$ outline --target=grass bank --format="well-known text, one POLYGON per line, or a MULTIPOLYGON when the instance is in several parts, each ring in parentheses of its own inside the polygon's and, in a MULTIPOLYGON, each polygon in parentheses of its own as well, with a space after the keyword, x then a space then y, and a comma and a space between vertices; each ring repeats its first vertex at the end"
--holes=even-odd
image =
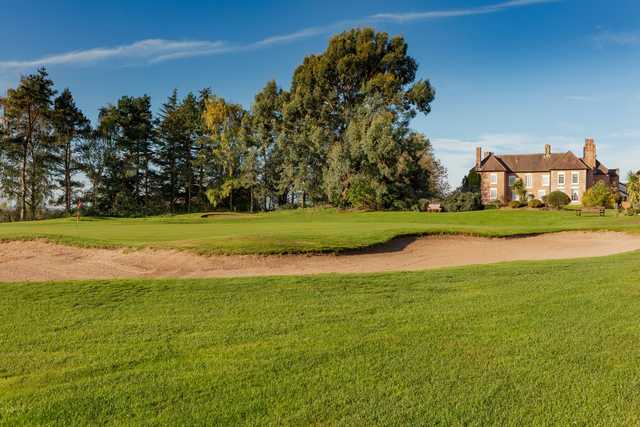
POLYGON ((640 424, 640 275, 640 252, 618 256, 577 261, 519 263, 397 274, 219 280, 111 281, 78 283, 0 284, 0 425, 64 424, 167 424, 171 425, 300 424, 382 425, 399 424, 510 425, 527 424, 640 424))
POLYGON ((618 216, 611 211, 606 217, 590 216, 579 217, 568 211, 551 212, 520 210, 496 210, 462 213, 429 214, 412 212, 344 212, 331 209, 309 209, 257 214, 222 214, 202 219, 200 214, 138 219, 86 218, 77 224, 72 218, 22 223, 0 223, 0 240, 44 238, 61 243, 87 246, 110 247, 141 247, 187 249, 202 253, 230 254, 234 253, 257 254, 335 251, 360 248, 382 243, 400 235, 431 233, 463 233, 489 237, 521 235, 576 230, 640 231, 640 217, 618 216))

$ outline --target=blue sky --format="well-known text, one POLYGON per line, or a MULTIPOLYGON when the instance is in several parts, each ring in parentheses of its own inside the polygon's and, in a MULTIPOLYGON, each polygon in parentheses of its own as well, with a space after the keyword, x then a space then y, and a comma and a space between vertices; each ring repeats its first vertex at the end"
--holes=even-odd
POLYGON ((19 76, 45 64, 59 89, 69 86, 85 114, 95 119, 98 107, 117 100, 121 95, 151 95, 156 109, 176 87, 182 94, 209 86, 219 95, 249 107, 255 93, 271 78, 287 88, 293 71, 306 54, 322 52, 331 34, 355 26, 369 26, 406 37, 410 53, 420 64, 418 76, 430 79, 438 93, 429 116, 416 118, 412 126, 431 138, 436 152, 448 168, 451 182, 455 186, 472 163, 476 144, 497 152, 538 152, 549 142, 555 151, 572 149, 579 154, 585 136, 595 137, 600 159, 611 168, 640 169, 640 3, 636 0, 545 0, 317 1, 204 2, 200 1, 0 1, 0 93, 17 82, 19 76))

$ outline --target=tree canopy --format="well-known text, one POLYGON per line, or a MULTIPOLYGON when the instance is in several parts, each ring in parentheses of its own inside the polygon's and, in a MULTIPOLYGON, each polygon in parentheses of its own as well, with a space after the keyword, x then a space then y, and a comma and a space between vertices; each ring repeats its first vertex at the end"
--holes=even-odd
POLYGON ((435 92, 428 80, 417 78, 418 63, 409 55, 406 40, 366 28, 347 31, 332 37, 323 53, 307 56, 294 71, 289 91, 270 81, 256 94, 250 109, 219 97, 208 88, 182 97, 175 89, 154 116, 150 96, 123 96, 114 103, 101 108, 93 128, 67 88, 58 96, 45 69, 23 77, 17 87, 0 100, 4 118, 0 121, 0 173, 2 197, 15 205, 18 219, 35 218, 45 210, 58 205, 69 215, 76 201, 83 200, 85 209, 99 215, 138 215, 185 212, 217 208, 235 210, 267 210, 290 205, 306 206, 322 204, 370 209, 409 209, 421 199, 442 196, 447 173, 434 155, 429 139, 409 127, 416 114, 429 114, 435 92))

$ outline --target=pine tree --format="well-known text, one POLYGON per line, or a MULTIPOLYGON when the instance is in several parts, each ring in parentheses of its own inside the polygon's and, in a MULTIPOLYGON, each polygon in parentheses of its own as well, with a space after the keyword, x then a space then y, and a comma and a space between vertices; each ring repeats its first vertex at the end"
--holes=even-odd
POLYGON ((34 74, 22 77, 17 88, 8 90, 6 97, 1 100, 4 112, 5 146, 5 160, 2 164, 3 187, 10 197, 16 199, 19 211, 19 220, 27 219, 27 208, 32 219, 36 217, 37 210, 43 206, 46 196, 50 194, 51 188, 50 171, 52 160, 51 115, 51 99, 55 94, 53 83, 49 78, 46 70, 42 68, 34 74))
POLYGON ((78 159, 79 143, 80 138, 88 136, 90 132, 90 122, 77 107, 69 89, 65 89, 60 96, 55 99, 52 114, 53 133, 55 145, 55 172, 63 177, 59 181, 63 191, 62 198, 66 214, 70 215, 74 188, 80 187, 80 183, 73 180, 74 175, 82 169, 78 159))

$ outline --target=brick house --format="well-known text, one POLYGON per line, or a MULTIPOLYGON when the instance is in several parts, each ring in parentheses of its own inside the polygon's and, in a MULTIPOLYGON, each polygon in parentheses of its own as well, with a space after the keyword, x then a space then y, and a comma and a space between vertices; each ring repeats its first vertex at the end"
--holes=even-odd
POLYGON ((506 155, 499 155, 489 152, 483 157, 481 147, 476 148, 476 164, 473 169, 481 175, 481 192, 483 204, 493 201, 498 201, 505 203, 518 198, 510 189, 517 179, 522 179, 529 195, 539 199, 554 191, 562 191, 570 197, 573 203, 579 203, 584 193, 598 181, 603 181, 608 185, 615 188, 619 188, 619 175, 617 169, 609 169, 598 160, 596 154, 596 146, 593 139, 589 138, 585 141, 582 159, 570 151, 563 153, 552 153, 550 144, 545 145, 544 153, 538 154, 506 155))

